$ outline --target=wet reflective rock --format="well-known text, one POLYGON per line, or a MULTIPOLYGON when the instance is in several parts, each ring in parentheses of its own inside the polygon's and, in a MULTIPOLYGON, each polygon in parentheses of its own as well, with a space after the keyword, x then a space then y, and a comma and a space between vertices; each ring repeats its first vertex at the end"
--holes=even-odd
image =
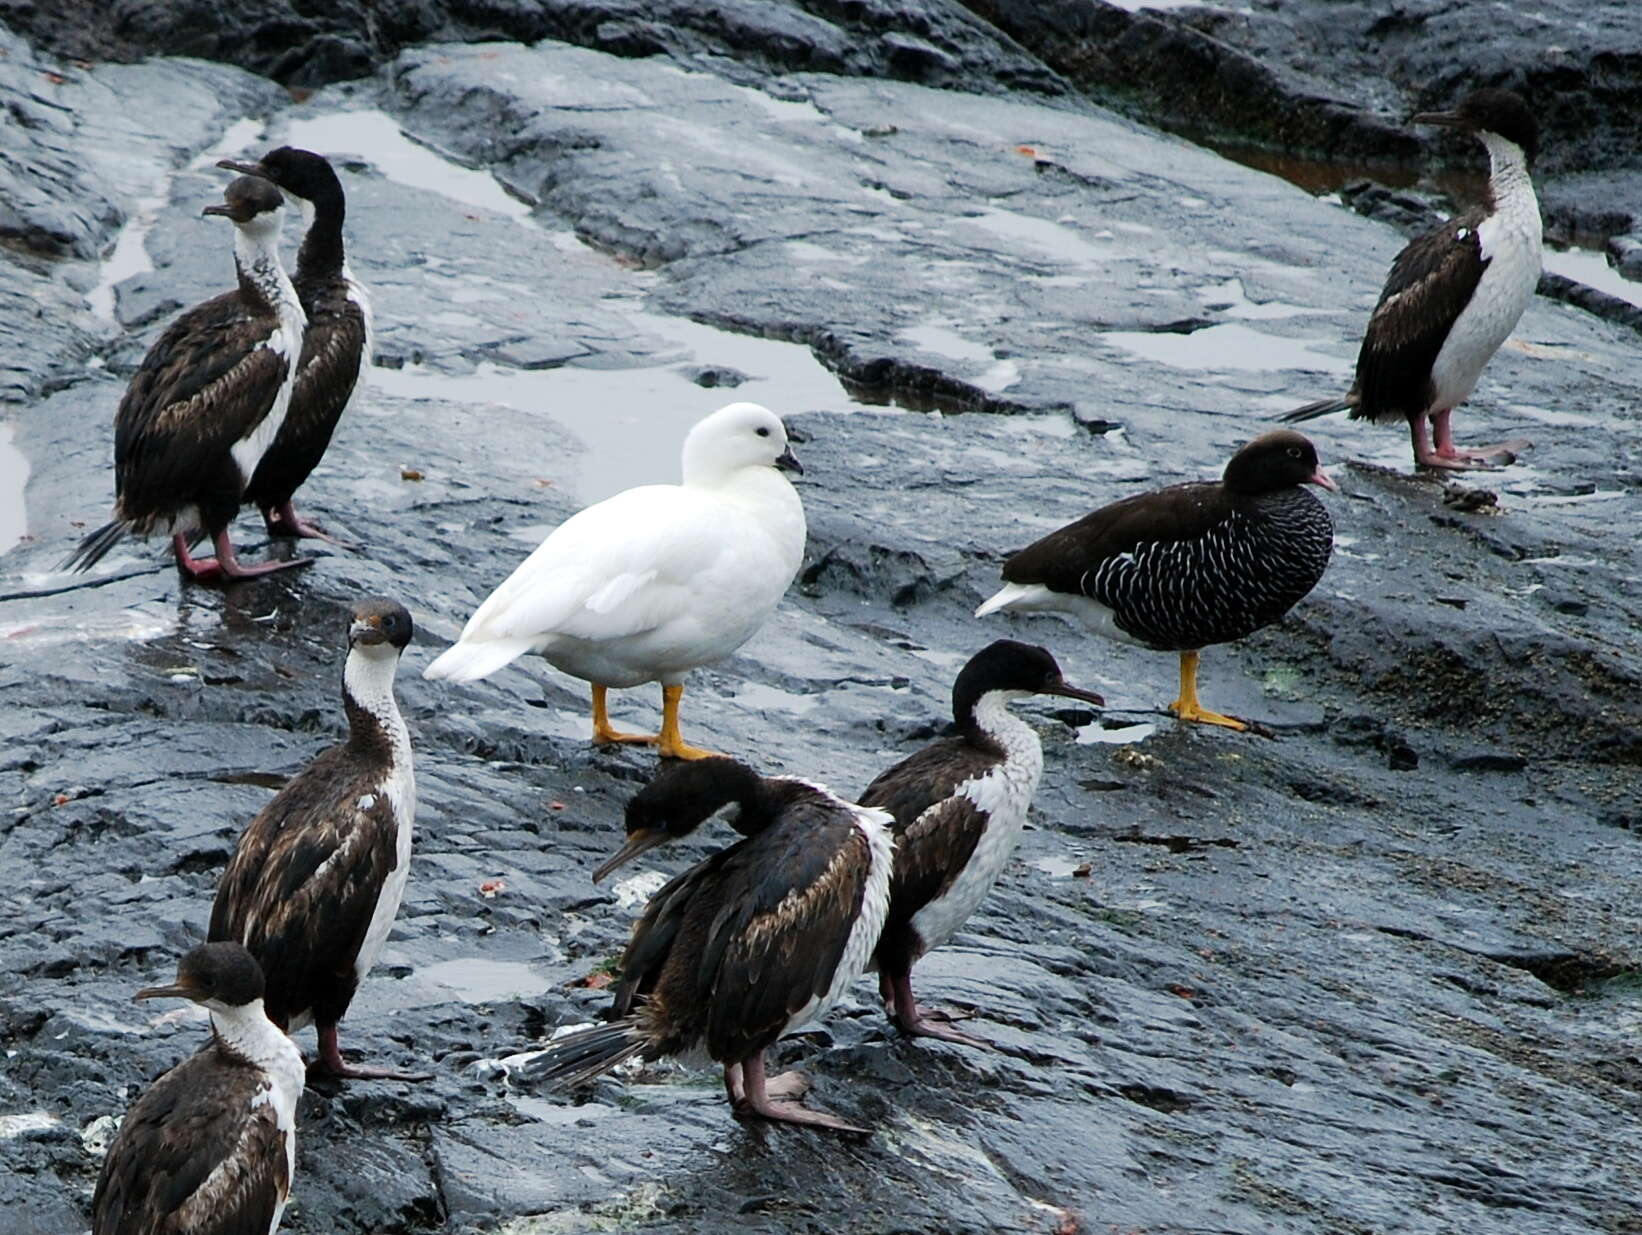
MULTIPOLYGON (((84 168, 83 252, 106 254, 122 217, 148 220, 108 261, 0 250, 0 294, 29 311, 0 330, 12 446, 29 477, 0 566, 0 1202, 22 1229, 73 1230, 82 1220, 111 1115, 198 1041, 203 1023, 133 1006, 128 997, 198 938, 232 839, 279 782, 339 735, 340 634, 362 591, 402 596, 424 630, 400 682, 423 798, 410 884, 393 937, 349 1014, 353 1048, 383 1063, 437 1071, 426 1088, 371 1084, 309 1091, 291 1232, 637 1229, 855 1232, 1139 1229, 1613 1232, 1628 1220, 1637 1155, 1622 1114, 1634 1089, 1639 695, 1639 382, 1634 335, 1543 297, 1485 374, 1466 423, 1537 442, 1519 464, 1485 478, 1494 503, 1446 505, 1441 486, 1408 475, 1402 434, 1336 419, 1314 426, 1323 460, 1343 486, 1330 574, 1282 624, 1204 657, 1204 690, 1273 737, 1183 731, 1158 711, 1174 690, 1173 658, 1093 638, 1051 617, 974 622, 1005 553, 1123 493, 1210 474, 1275 412, 1342 386, 1398 233, 1070 97, 972 95, 741 61, 630 59, 554 42, 410 49, 377 80, 293 101, 250 74, 185 59, 83 69, 36 55, 76 121, 51 140, 84 168), (653 756, 588 749, 585 687, 531 663, 457 690, 415 674, 552 524, 614 488, 671 477, 684 427, 731 396, 769 403, 801 434, 811 542, 801 583, 757 639, 690 682, 692 736, 758 764, 854 791, 945 726, 952 675, 973 650, 1003 633, 1050 645, 1071 677, 1108 697, 1104 713, 1028 705, 1048 765, 1030 828, 992 899, 918 974, 931 1002, 973 1013, 1000 1053, 895 1040, 867 980, 775 1060, 810 1072, 823 1105, 879 1130, 862 1145, 736 1124, 711 1073, 654 1066, 565 1098, 510 1086, 508 1058, 593 1017, 645 889, 720 842, 703 835, 609 889, 590 883, 653 756), (351 262, 376 293, 379 364, 303 501, 362 550, 322 547, 311 571, 221 592, 182 587, 157 546, 131 546, 92 580, 63 578, 55 564, 112 497, 110 424, 124 376, 169 310, 225 285, 229 257, 198 212, 222 181, 202 158, 292 139, 343 155, 351 262), (745 375, 733 396, 694 380, 703 370, 745 375)), ((937 72, 953 45, 920 27, 899 44, 937 72)), ((654 724, 654 690, 616 695, 619 724, 654 724)), ((54 154, 28 146, 14 175, 50 186, 54 154)), ((0 74, 7 103, 45 86, 0 74)))

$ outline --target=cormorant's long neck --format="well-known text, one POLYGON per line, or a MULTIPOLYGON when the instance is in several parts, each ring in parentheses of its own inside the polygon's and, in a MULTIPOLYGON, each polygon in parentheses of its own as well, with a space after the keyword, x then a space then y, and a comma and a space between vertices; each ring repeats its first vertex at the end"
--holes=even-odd
POLYGON ((1528 220, 1529 216, 1537 227, 1540 218, 1537 199, 1523 149, 1512 141, 1491 133, 1482 133, 1478 136, 1488 150, 1491 163, 1489 190, 1492 208, 1506 218, 1528 220))
POLYGON ((349 651, 344 670, 344 704, 350 727, 349 747, 361 754, 372 754, 397 761, 409 756, 409 736, 394 695, 394 683, 399 656, 389 645, 357 646, 349 651))
POLYGON ((277 223, 258 218, 249 223, 236 226, 235 257, 241 294, 253 303, 283 317, 291 316, 293 309, 299 324, 305 320, 294 287, 279 261, 277 246, 279 231, 277 223))
POLYGON ((333 280, 342 276, 345 259, 343 228, 345 217, 345 198, 339 189, 318 195, 310 202, 303 200, 302 211, 307 227, 298 252, 296 280, 302 283, 323 280, 333 280))
POLYGON ((289 1047, 289 1039, 266 1016, 263 999, 258 998, 245 1005, 235 1006, 221 1005, 210 1007, 209 1012, 218 1041, 234 1053, 256 1064, 265 1065, 281 1057, 282 1051, 289 1047))
POLYGON ((991 689, 972 700, 962 700, 955 712, 955 719, 961 734, 970 744, 1001 747, 1007 752, 1016 749, 1023 738, 1035 738, 1033 731, 1007 708, 1010 702, 1027 696, 1031 692, 1005 689, 991 689))

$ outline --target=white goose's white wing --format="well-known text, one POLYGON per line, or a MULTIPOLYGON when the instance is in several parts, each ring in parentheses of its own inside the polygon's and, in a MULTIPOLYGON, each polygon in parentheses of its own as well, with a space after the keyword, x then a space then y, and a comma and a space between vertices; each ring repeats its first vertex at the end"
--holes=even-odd
POLYGON ((720 497, 678 486, 656 485, 631 489, 579 512, 561 525, 490 595, 465 626, 459 642, 428 666, 427 676, 471 680, 494 671, 525 652, 544 648, 556 635, 601 642, 651 631, 684 612, 717 601, 701 594, 703 576, 726 554, 736 553, 738 511, 720 497))

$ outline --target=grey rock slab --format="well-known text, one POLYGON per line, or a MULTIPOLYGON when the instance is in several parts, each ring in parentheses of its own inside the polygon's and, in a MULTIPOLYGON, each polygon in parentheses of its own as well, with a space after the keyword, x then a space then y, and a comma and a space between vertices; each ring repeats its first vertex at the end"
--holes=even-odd
POLYGON ((398 0, 368 5, 350 2, 298 15, 274 0, 225 5, 209 0, 115 11, 74 0, 61 4, 16 4, 7 12, 34 41, 67 56, 124 59, 159 53, 195 55, 229 61, 298 88, 361 77, 408 45, 505 38, 528 44, 547 39, 586 44, 625 58, 664 55, 709 64, 748 78, 804 70, 927 81, 954 88, 1062 92, 1067 88, 1056 72, 951 0, 812 0, 722 0, 708 7, 685 0, 485 0, 398 0))
MULTIPOLYGON (((383 80, 274 109, 256 146, 386 103, 414 137, 497 173, 537 207, 465 201, 455 163, 418 185, 391 125, 342 130, 353 262, 378 298, 379 368, 302 500, 366 546, 355 554, 320 546, 312 570, 218 593, 179 585, 157 546, 133 546, 92 581, 63 580, 53 566, 109 499, 109 424, 123 374, 162 322, 140 297, 190 303, 222 287, 225 253, 197 212, 214 174, 183 172, 149 185, 151 279, 122 287, 122 342, 17 409, 33 540, 0 557, 0 889, 0 1096, 76 1130, 111 1112, 200 1040, 201 1023, 128 1003, 200 935, 226 847, 282 775, 341 732, 336 683, 347 603, 366 589, 405 597, 422 633, 406 654, 399 690, 417 744, 422 811, 401 920, 342 1030, 347 1051, 437 1073, 428 1087, 371 1083, 308 1093, 292 1232, 579 1229, 820 1231, 1145 1229, 1610 1232, 1628 1219, 1636 1163, 1635 1001, 1637 516, 1634 337, 1563 304, 1536 303, 1459 424, 1539 437, 1524 465, 1485 479, 1499 513, 1467 513, 1407 471, 1398 433, 1339 421, 1312 428, 1345 494, 1328 498, 1341 535, 1330 575, 1281 625, 1204 657, 1204 697, 1272 724, 1275 738, 1181 730, 1156 711, 1175 689, 1174 657, 1097 641, 1055 617, 971 620, 1005 553, 1099 504, 1146 487, 1212 475, 1269 414, 1341 385, 1397 236, 1389 229, 1093 108, 735 66, 730 79, 545 43, 411 52, 383 80), (851 793, 945 728, 952 675, 972 651, 1002 634, 1047 643, 1074 680, 1104 692, 1127 743, 1090 742, 1093 711, 1023 703, 1047 750, 1032 826, 982 911, 917 973, 921 998, 973 1012, 998 1053, 896 1039, 864 980, 823 1027, 777 1047, 772 1063, 810 1071, 820 1101, 879 1130, 863 1144, 736 1123, 713 1072, 657 1067, 600 1082, 585 1105, 518 1089, 493 1062, 596 1015, 608 995, 587 982, 622 948, 644 884, 588 882, 654 756, 586 747, 586 687, 531 661, 460 689, 418 675, 482 597, 594 486, 662 478, 698 410, 747 394, 793 414, 812 535, 800 581, 770 624, 730 660, 691 676, 684 719, 693 738, 851 793), (575 407, 616 408, 655 448, 590 481, 611 448, 575 407), (867 411, 786 338, 883 397, 944 411, 867 411), (691 365, 727 365, 750 375, 732 396, 695 385, 691 365), (753 361, 736 335, 690 333, 677 313, 761 336, 753 361), (585 348, 559 368, 517 368, 549 353, 512 346, 585 348), (1511 773, 1456 766, 1481 754, 1525 761, 1511 773)), ((1 1186, 19 1214, 83 1214, 98 1161, 76 1136, 0 1138, 1 1186)), ((722 844, 722 829, 636 864, 652 881, 722 844)), ((622 723, 654 724, 659 691, 620 692, 622 723)), ((212 105, 189 115, 208 145, 237 117, 212 105)), ((89 284, 53 272, 60 324, 89 284)))
POLYGON ((1636 202, 1636 106, 1642 84, 1637 68, 1642 22, 1626 0, 1563 0, 1533 7, 1486 10, 1471 5, 1403 6, 1372 0, 1320 4, 1307 0, 1279 0, 1256 7, 1212 3, 1156 6, 1073 0, 1027 5, 967 0, 965 5, 1027 48, 1091 98, 1190 136, 1224 145, 1242 159, 1331 189, 1363 175, 1403 182, 1407 165, 1437 157, 1462 167, 1486 166, 1474 143, 1406 124, 1409 114, 1451 105, 1471 89, 1492 84, 1518 90, 1532 102, 1543 128, 1540 170, 1550 178, 1546 202, 1558 233, 1604 235, 1629 230, 1636 202))
POLYGON ((93 262, 112 243, 116 231, 178 164, 207 146, 232 121, 268 107, 280 93, 266 81, 225 66, 174 59, 133 66, 68 64, 40 54, 0 25, 0 91, 9 112, 7 158, 0 172, 0 298, 0 396, 8 403, 30 398, 77 375, 79 366, 105 344, 110 328, 82 300, 97 280, 93 262))

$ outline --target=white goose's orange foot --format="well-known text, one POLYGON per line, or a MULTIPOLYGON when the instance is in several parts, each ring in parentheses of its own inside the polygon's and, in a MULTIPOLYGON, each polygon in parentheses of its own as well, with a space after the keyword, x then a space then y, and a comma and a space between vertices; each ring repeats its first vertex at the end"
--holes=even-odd
POLYGON ((593 731, 592 740, 595 745, 623 744, 654 745, 662 741, 662 734, 649 735, 628 733, 616 730, 610 723, 607 708, 608 687, 595 683, 592 686, 592 713, 593 731))
POLYGON ((715 751, 690 745, 683 740, 679 720, 679 712, 683 691, 683 685, 668 686, 663 685, 663 720, 658 742, 658 750, 661 757, 694 760, 721 756, 715 751))
POLYGON ((725 757, 721 753, 705 748, 697 747, 681 742, 671 744, 663 740, 658 743, 658 752, 661 757, 688 760, 696 760, 717 757, 725 757))
POLYGON ((659 734, 649 735, 623 732, 607 727, 601 728, 595 724, 592 740, 596 745, 624 744, 639 745, 658 745, 662 739, 659 734))

